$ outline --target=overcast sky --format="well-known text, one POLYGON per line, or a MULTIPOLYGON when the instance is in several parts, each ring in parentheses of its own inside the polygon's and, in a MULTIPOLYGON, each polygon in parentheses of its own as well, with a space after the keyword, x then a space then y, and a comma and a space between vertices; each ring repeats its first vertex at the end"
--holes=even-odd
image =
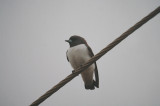
MULTIPOLYGON (((72 68, 66 58, 66 52, 69 46, 64 40, 68 39, 72 35, 78 35, 85 38, 95 54, 97 53, 112 41, 137 22, 160 5, 160 0, 0 0, 0 106, 27 106, 71 73, 72 68)), ((160 106, 160 27, 160 14, 159 14, 131 35, 99 60, 97 62, 99 72, 100 84, 100 88, 93 90, 85 90, 83 82, 80 75, 70 82, 53 95, 43 102, 40 106, 160 106)))

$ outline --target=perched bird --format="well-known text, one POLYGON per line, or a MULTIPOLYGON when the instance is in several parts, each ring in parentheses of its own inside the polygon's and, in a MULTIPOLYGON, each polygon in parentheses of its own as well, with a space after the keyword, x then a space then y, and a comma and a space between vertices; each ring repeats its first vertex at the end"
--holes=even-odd
MULTIPOLYGON (((94 57, 94 55, 91 48, 90 48, 85 39, 79 36, 75 35, 73 36, 71 36, 69 40, 64 40, 69 43, 70 47, 67 51, 66 53, 67 59, 70 63, 74 70, 79 67, 83 64, 87 62, 93 55, 94 57)), ((95 89, 95 87, 99 88, 99 79, 97 66, 96 62, 90 66, 86 70, 81 73, 82 78, 84 82, 85 88, 85 89, 89 89, 91 90, 95 89), (93 76, 95 73, 95 80, 94 82, 93 76)))

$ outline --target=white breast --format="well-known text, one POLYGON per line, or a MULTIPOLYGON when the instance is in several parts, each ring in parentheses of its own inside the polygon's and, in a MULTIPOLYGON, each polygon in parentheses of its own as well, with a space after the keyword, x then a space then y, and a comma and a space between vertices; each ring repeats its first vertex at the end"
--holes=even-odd
MULTIPOLYGON (((74 69, 78 68, 79 66, 87 62, 91 57, 88 52, 89 52, 87 47, 83 44, 81 44, 76 46, 75 46, 68 49, 67 56, 71 65, 73 68, 74 69)), ((90 86, 93 84, 93 73, 95 68, 95 64, 93 64, 83 72, 81 73, 83 81, 84 81, 85 85, 90 86)))
POLYGON ((86 44, 82 44, 69 48, 67 54, 69 61, 74 69, 75 69, 89 60, 91 57, 89 56, 88 49, 85 45, 86 44))

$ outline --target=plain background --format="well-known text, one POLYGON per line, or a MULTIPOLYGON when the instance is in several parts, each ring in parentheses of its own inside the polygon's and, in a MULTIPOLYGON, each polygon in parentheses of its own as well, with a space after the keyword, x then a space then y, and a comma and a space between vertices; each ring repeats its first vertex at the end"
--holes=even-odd
MULTIPOLYGON (((126 30, 152 11, 160 5, 160 0, 0 0, 0 106, 27 106, 68 75, 70 74, 72 69, 66 58, 66 52, 69 46, 64 40, 69 39, 70 36, 77 35, 84 37, 92 49, 94 53, 97 53, 126 30)), ((144 25, 99 60, 97 61, 100 80, 100 88, 92 91, 90 90, 85 90, 81 76, 78 76, 41 104, 40 106, 119 106, 160 106, 160 27, 160 15, 157 16, 144 25)))

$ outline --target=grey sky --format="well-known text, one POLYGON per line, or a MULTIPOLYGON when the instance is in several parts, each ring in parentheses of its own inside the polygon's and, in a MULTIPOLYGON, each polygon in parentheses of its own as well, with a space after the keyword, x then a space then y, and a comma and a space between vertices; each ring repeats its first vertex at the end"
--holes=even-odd
MULTIPOLYGON (((0 0, 0 106, 26 106, 30 104, 53 86, 70 74, 72 69, 66 58, 66 51, 69 46, 64 40, 68 39, 72 35, 79 35, 85 38, 95 54, 97 53, 117 37, 138 21, 160 5, 160 0, 0 0)), ((100 88, 92 91, 88 90, 85 90, 82 80, 80 76, 77 77, 41 104, 40 106, 119 106, 160 106, 160 49, 160 15, 158 15, 139 29, 99 60, 97 62, 100 80, 100 88)))

